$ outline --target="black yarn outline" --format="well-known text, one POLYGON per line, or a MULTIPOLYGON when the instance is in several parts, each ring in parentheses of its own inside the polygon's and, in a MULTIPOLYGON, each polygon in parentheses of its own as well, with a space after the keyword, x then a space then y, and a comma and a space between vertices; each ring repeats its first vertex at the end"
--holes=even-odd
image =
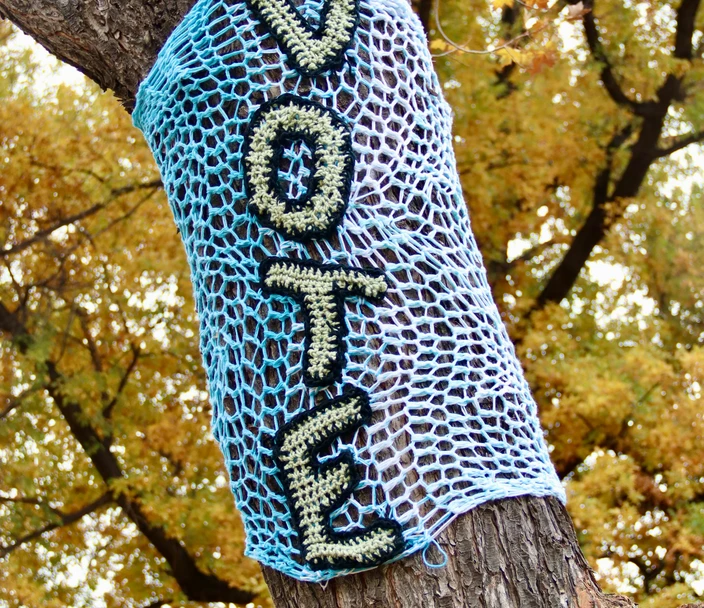
POLYGON ((260 262, 259 273, 260 288, 265 295, 282 295, 294 299, 299 305, 304 317, 304 330, 303 379, 307 387, 322 387, 331 385, 340 380, 345 363, 346 350, 345 337, 349 334, 346 322, 344 302, 347 298, 357 296, 362 297, 374 303, 378 303, 383 300, 388 289, 388 282, 383 271, 376 268, 358 268, 337 264, 329 264, 321 263, 311 260, 301 260, 284 257, 270 257, 260 262), (377 297, 368 297, 358 293, 345 290, 333 281, 333 293, 336 314, 341 321, 338 330, 333 333, 336 340, 336 358, 330 365, 330 372, 322 377, 312 377, 308 371, 309 364, 308 353, 311 341, 311 319, 304 301, 304 295, 292 290, 284 288, 273 288, 266 286, 265 280, 271 267, 276 264, 282 264, 286 266, 295 265, 307 269, 317 269, 323 272, 344 271, 354 271, 369 277, 384 278, 387 288, 385 292, 377 297))
MULTIPOLYGON (((267 112, 282 107, 295 106, 318 109, 329 115, 334 127, 340 127, 343 132, 343 145, 340 151, 345 156, 345 165, 342 172, 343 184, 340 191, 342 202, 339 209, 330 214, 330 221, 324 229, 312 227, 294 232, 276 225, 267 211, 258 209, 252 205, 248 206, 264 226, 272 229, 291 240, 304 243, 314 239, 329 237, 334 233, 346 211, 350 197, 355 167, 355 160, 349 126, 336 111, 312 100, 287 93, 261 105, 254 114, 247 128, 242 151, 242 162, 244 177, 245 194, 251 199, 254 189, 251 183, 250 171, 247 160, 249 156, 255 131, 263 121, 267 112)), ((296 205, 298 201, 287 196, 280 197, 281 188, 274 188, 274 194, 280 202, 283 202, 287 210, 296 205)), ((269 164, 269 183, 271 187, 272 177, 278 175, 278 166, 279 154, 274 153, 269 164)), ((298 136, 303 132, 299 130, 279 132, 270 145, 277 145, 286 136, 292 134, 298 136)), ((305 133, 308 139, 301 137, 311 149, 312 156, 315 163, 315 138, 305 133)), ((309 187, 306 196, 308 201, 315 194, 315 190, 309 187)), ((317 175, 317 162, 312 173, 317 175)), ((318 182, 312 185, 318 186, 318 182)))
POLYGON ((356 569, 381 565, 405 550, 405 543, 402 533, 403 528, 396 520, 384 517, 378 518, 369 526, 347 531, 336 531, 332 526, 332 513, 344 504, 361 480, 352 454, 349 450, 322 464, 315 455, 330 446, 340 435, 369 424, 371 420, 371 410, 367 393, 355 387, 346 387, 339 397, 324 401, 318 405, 297 415, 277 431, 274 441, 273 457, 279 472, 284 494, 290 509, 294 526, 298 537, 294 544, 300 551, 305 563, 315 570, 334 569, 356 569), (308 447, 305 452, 306 461, 310 464, 315 477, 344 462, 349 468, 349 479, 337 500, 321 512, 324 522, 323 526, 329 538, 342 541, 371 532, 383 527, 392 529, 396 534, 392 550, 375 557, 365 556, 364 561, 344 559, 330 559, 318 558, 317 563, 308 559, 303 540, 304 536, 300 524, 302 514, 297 507, 284 472, 285 468, 281 460, 283 443, 287 434, 302 423, 350 399, 355 398, 360 400, 360 420, 352 424, 347 424, 325 440, 308 447))
POLYGON ((270 145, 274 148, 274 154, 272 160, 272 165, 277 168, 269 173, 269 188, 276 193, 279 200, 286 200, 285 204, 286 212, 301 211, 314 195, 318 185, 321 181, 318 175, 318 165, 315 161, 314 150, 315 152, 315 143, 312 137, 303 131, 296 132, 287 132, 279 134, 270 145), (313 168, 309 177, 309 182, 304 195, 294 199, 290 197, 282 187, 278 175, 278 168, 281 164, 286 146, 302 140, 313 152, 311 155, 313 162, 313 168))
MULTIPOLYGON (((354 0, 353 15, 353 22, 346 42, 335 53, 329 60, 325 62, 317 69, 312 70, 301 66, 296 59, 295 54, 291 49, 284 38, 284 34, 272 28, 257 6, 250 0, 246 0, 247 6, 257 19, 271 34, 285 55, 286 59, 299 74, 310 77, 314 77, 327 71, 336 71, 344 63, 345 55, 353 43, 360 20, 360 11, 359 0, 354 0)), ((320 14, 320 25, 316 28, 312 27, 307 19, 303 17, 298 9, 291 0, 284 0, 284 2, 292 12, 294 18, 300 26, 310 33, 315 40, 322 40, 327 24, 328 14, 331 9, 331 0, 324 0, 324 7, 320 14)))

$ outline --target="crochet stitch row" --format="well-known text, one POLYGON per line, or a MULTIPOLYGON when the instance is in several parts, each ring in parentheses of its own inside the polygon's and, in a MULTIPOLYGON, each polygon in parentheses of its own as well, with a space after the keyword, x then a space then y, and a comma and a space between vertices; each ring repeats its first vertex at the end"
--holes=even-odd
POLYGON ((337 265, 324 265, 309 261, 298 261, 285 258, 270 258, 260 265, 261 282, 266 292, 293 297, 301 304, 306 322, 306 339, 304 368, 307 383, 312 386, 328 385, 337 380, 344 360, 344 343, 345 325, 343 299, 355 296, 378 299, 387 291, 387 282, 378 270, 358 269, 337 265))
POLYGON ((371 415, 366 394, 358 389, 347 389, 340 398, 325 402, 311 410, 301 413, 277 433, 275 456, 292 509, 296 516, 304 556, 314 569, 370 566, 384 561, 402 550, 403 542, 400 526, 392 520, 377 519, 372 526, 346 533, 334 531, 330 523, 330 513, 344 502, 359 481, 352 456, 347 453, 318 465, 316 455, 337 437, 368 423, 371 415))
POLYGON ((290 0, 248 0, 249 5, 269 28, 287 53, 289 61, 295 65, 301 74, 314 74, 330 68, 339 61, 352 38, 357 21, 357 7, 356 0, 328 0, 320 28, 316 31, 306 23, 290 0))

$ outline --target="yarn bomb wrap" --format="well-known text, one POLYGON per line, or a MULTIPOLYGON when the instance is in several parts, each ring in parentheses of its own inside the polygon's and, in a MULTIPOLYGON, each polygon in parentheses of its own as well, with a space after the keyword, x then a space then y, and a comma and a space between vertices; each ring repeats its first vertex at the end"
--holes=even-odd
POLYGON ((318 581, 380 565, 426 548, 455 517, 486 501, 523 495, 566 497, 550 461, 531 394, 492 297, 462 198, 452 147, 450 108, 443 99, 421 25, 405 0, 199 0, 172 34, 139 91, 134 116, 153 152, 188 256, 201 328, 201 349, 213 408, 212 429, 221 447, 247 537, 246 554, 299 580, 318 581))

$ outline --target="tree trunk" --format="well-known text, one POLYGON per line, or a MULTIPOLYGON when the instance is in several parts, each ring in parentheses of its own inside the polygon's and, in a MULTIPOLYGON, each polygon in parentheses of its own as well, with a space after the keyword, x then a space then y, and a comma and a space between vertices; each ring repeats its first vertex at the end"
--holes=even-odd
MULTIPOLYGON (((557 500, 525 497, 485 504, 454 521, 439 537, 438 543, 448 555, 447 565, 434 569, 427 567, 420 554, 361 574, 336 579, 325 585, 301 583, 269 568, 263 569, 276 606, 296 608, 356 608, 360 606, 418 608, 532 608, 633 606, 629 600, 605 595, 601 592, 581 552, 569 516, 557 500)), ((149 71, 169 34, 193 4, 195 0, 121 0, 115 3, 108 0, 0 0, 0 13, 15 23, 59 58, 75 66, 103 87, 112 89, 131 111, 139 84, 149 71)), ((426 559, 431 563, 441 560, 436 547, 427 552, 426 559)))
POLYGON ((11 21, 61 60, 73 66, 104 88, 112 90, 130 112, 133 107, 135 98, 140 83, 150 70, 159 51, 170 34, 196 0, 160 0, 156 1, 124 0, 57 0, 1 0, 0 14, 11 21))
MULTIPOLYGON (((633 605, 628 599, 602 595, 580 550, 569 515, 558 500, 524 497, 498 501, 481 505, 455 521, 438 537, 438 543, 448 557, 446 566, 431 570, 425 565, 421 554, 416 554, 397 563, 355 575, 334 579, 326 586, 298 582, 272 569, 265 568, 265 578, 278 608, 359 608, 364 607, 425 608, 612 608, 633 605)), ((425 554, 429 564, 441 561, 436 548, 425 554)))

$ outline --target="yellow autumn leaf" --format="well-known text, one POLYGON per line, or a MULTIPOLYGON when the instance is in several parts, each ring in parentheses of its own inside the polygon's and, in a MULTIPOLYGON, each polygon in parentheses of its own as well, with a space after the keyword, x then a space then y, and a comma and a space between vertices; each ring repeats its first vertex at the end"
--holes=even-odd
POLYGON ((442 39, 436 38, 430 42, 429 47, 431 51, 444 52, 452 49, 452 46, 442 39))
POLYGON ((513 63, 522 64, 525 60, 526 54, 518 50, 506 47, 494 51, 495 55, 499 58, 499 65, 504 66, 510 65, 513 63))
POLYGON ((492 0, 492 5, 495 9, 512 8, 514 5, 514 0, 492 0))

